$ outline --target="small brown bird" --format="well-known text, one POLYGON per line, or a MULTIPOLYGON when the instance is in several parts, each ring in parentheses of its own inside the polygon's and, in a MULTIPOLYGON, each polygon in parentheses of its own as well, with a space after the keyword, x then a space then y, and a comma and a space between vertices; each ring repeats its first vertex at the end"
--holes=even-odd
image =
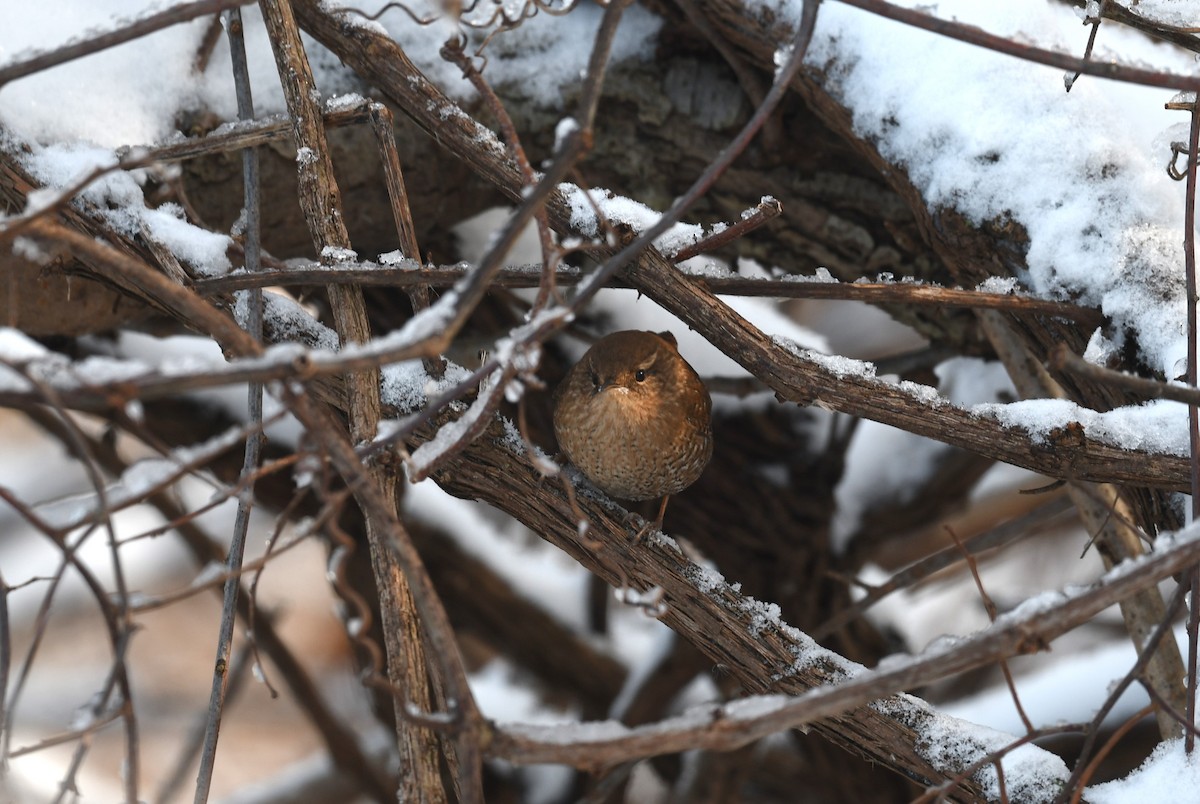
POLYGON ((696 481, 712 457, 711 399, 701 379, 678 352, 676 339, 670 332, 622 331, 608 335, 594 344, 557 387, 554 400, 554 428, 561 449, 592 483, 610 496, 637 501, 663 497, 655 527, 661 527, 669 495, 682 491, 696 481))

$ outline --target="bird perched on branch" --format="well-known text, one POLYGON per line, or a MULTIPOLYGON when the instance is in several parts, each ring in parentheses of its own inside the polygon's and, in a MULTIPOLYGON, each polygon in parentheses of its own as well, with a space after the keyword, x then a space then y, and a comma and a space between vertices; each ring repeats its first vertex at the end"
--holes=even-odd
POLYGON ((561 450, 597 488, 614 497, 635 501, 663 498, 654 527, 660 529, 669 496, 686 488, 698 479, 712 457, 711 397, 698 375, 679 353, 675 337, 669 332, 630 331, 615 332, 597 341, 559 384, 554 397, 554 428, 561 450))

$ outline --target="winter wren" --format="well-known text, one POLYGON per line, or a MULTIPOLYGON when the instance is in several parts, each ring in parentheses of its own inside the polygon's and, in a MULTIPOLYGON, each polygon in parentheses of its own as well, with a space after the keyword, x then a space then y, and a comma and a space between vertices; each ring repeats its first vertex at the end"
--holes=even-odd
POLYGON ((656 525, 661 526, 668 496, 683 490, 697 480, 712 456, 711 399, 704 385, 690 365, 679 354, 674 336, 670 332, 620 331, 598 340, 569 372, 555 392, 553 420, 560 448, 593 484, 611 496, 634 501, 663 497, 656 525))

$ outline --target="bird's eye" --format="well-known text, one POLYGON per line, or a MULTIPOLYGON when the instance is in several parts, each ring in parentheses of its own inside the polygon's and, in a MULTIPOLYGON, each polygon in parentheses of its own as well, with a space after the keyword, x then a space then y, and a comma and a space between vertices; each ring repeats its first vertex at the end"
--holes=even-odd
POLYGON ((599 375, 594 371, 589 371, 589 376, 592 383, 595 388, 599 388, 601 385, 601 381, 599 375))
POLYGON ((635 379, 638 383, 645 381, 647 374, 646 370, 642 369, 638 369, 635 373, 635 379))

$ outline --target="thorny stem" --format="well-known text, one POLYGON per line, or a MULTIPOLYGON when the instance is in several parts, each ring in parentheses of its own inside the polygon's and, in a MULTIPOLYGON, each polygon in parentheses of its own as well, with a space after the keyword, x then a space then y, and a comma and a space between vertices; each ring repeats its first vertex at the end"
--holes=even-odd
MULTIPOLYGON (((194 801, 198 804, 208 801, 223 708, 228 689, 234 627, 236 623, 241 579, 240 575, 253 499, 251 486, 238 495, 238 506, 227 561, 228 578, 225 583, 212 687, 194 801)), ((251 272, 259 270, 261 250, 259 236, 260 220, 258 182, 258 154, 253 147, 242 151, 245 213, 245 251, 246 269, 251 272)), ((236 8, 225 12, 240 121, 254 118, 253 101, 246 58, 240 10, 236 8)), ((248 385, 249 416, 253 427, 246 440, 242 473, 245 477, 255 472, 260 462, 262 449, 263 389, 259 382, 248 385)), ((246 330, 256 341, 261 341, 263 332, 262 291, 257 289, 247 293, 244 300, 247 308, 246 330)))

